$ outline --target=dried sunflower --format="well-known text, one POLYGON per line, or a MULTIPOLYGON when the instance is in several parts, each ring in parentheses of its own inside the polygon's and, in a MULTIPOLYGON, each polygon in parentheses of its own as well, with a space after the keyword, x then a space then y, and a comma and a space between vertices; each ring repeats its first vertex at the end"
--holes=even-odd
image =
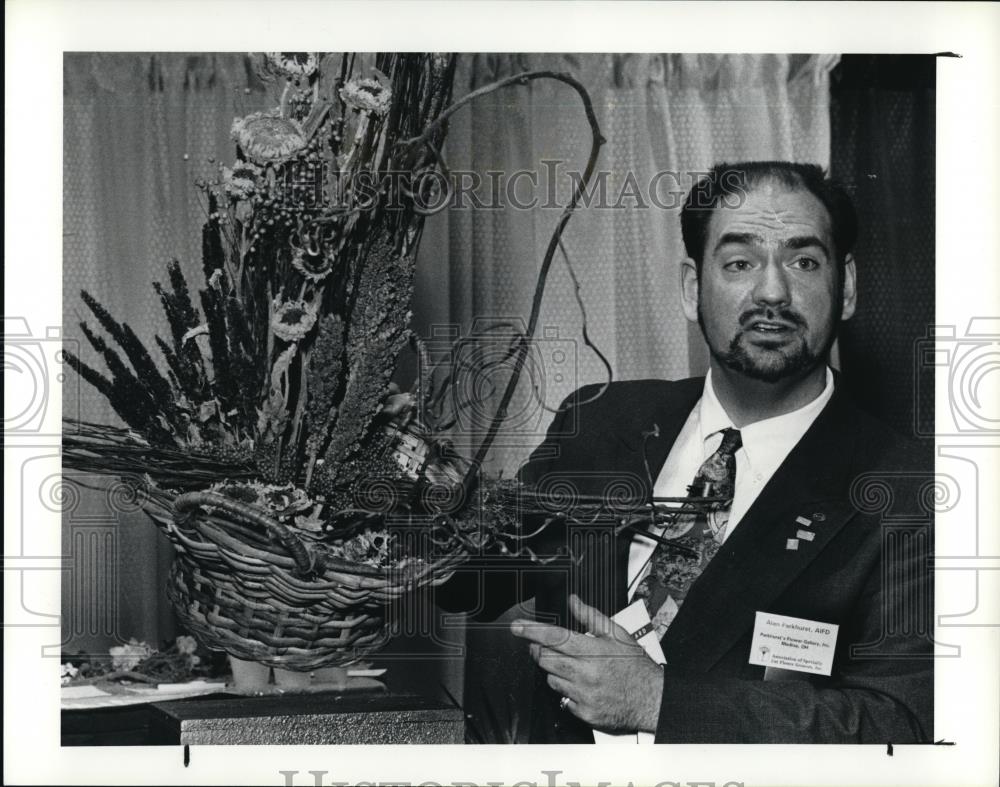
POLYGON ((286 159, 302 150, 308 142, 301 125, 297 121, 282 117, 274 112, 270 113, 257 112, 242 118, 235 118, 231 130, 231 136, 240 146, 244 153, 257 163, 264 164, 276 162, 286 159))
POLYGON ((272 331, 277 337, 289 342, 295 342, 305 337, 317 322, 317 308, 315 304, 304 300, 282 302, 276 309, 272 317, 271 324, 272 331))
POLYGON ((266 52, 265 56, 269 66, 272 70, 287 77, 294 78, 311 76, 318 69, 318 60, 315 53, 309 52, 266 52))
POLYGON ((306 278, 317 283, 327 277, 332 270, 336 261, 336 256, 333 252, 321 250, 317 255, 304 248, 299 248, 294 251, 291 261, 292 266, 306 278))
POLYGON ((370 112, 378 116, 383 116, 389 109, 392 96, 388 78, 376 71, 376 78, 366 78, 350 80, 339 91, 340 97, 349 107, 361 111, 370 112))

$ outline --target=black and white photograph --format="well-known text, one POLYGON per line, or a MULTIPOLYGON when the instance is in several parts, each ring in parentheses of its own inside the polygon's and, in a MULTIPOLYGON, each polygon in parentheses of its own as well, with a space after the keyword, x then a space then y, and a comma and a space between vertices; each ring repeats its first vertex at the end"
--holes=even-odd
MULTIPOLYGON (((57 100, 6 190, 18 257, 8 254, 5 323, 5 639, 20 661, 7 661, 6 750, 21 713, 37 714, 42 757, 4 773, 8 783, 513 784, 989 784, 996 774, 998 544, 993 490, 1000 386, 996 208, 996 35, 959 14, 953 38, 934 46, 935 3, 913 18, 921 41, 911 50, 789 36, 665 39, 612 47, 597 43, 609 4, 482 4, 480 28, 505 9, 537 13, 532 31, 502 47, 402 24, 404 19, 476 21, 475 4, 211 4, 206 21, 253 19, 253 35, 155 35, 149 19, 134 43, 113 32, 88 47, 49 16, 26 34, 49 28, 44 73, 20 61, 7 119, 30 117, 26 80, 50 83, 57 100), (321 34, 350 9, 344 27, 399 11, 378 35, 321 34), (594 15, 579 41, 542 30, 589 6, 594 15), (30 162, 54 154, 36 184, 30 162), (270 41, 305 51, 263 51, 270 41)), ((621 4, 634 29, 644 13, 696 27, 708 8, 745 17, 735 4, 621 4)), ((31 136, 8 125, 8 164, 31 136)), ((880 16, 908 4, 871 4, 880 16)))

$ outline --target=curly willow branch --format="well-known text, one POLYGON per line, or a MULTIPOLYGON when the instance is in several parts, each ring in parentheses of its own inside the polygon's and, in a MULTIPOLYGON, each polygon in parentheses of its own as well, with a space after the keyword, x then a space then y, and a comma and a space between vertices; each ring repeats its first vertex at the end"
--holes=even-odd
POLYGON ((577 181, 570 201, 558 220, 547 248, 538 274, 526 333, 518 338, 514 366, 498 407, 485 436, 476 453, 463 479, 463 491, 468 494, 483 462, 506 416, 508 407, 517 387, 527 354, 535 335, 547 279, 555 253, 560 244, 562 234, 593 174, 601 147, 606 141, 601 133, 589 94, 581 83, 568 73, 543 70, 522 73, 487 85, 468 94, 445 110, 418 136, 401 143, 408 146, 428 144, 433 134, 461 107, 480 97, 511 85, 524 85, 533 80, 542 79, 553 79, 571 86, 580 97, 592 134, 592 143, 587 163, 581 179, 577 181))

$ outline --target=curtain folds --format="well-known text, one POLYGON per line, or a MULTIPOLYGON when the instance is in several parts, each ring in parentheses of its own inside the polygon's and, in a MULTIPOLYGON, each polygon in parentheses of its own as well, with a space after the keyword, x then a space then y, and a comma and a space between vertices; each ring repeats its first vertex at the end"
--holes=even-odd
MULTIPOLYGON (((109 308, 116 319, 129 323, 148 347, 157 332, 165 336, 166 325, 151 282, 165 279, 167 261, 177 258, 191 281, 199 281, 203 209, 194 183, 232 155, 229 131, 233 117, 276 104, 249 68, 246 54, 67 53, 64 60, 63 310, 67 338, 79 344, 83 358, 97 361, 77 325, 81 320, 96 323, 78 296, 84 288, 109 308)), ((85 489, 64 512, 63 550, 73 563, 62 584, 63 636, 70 651, 105 652, 112 643, 134 637, 155 645, 174 634, 173 614, 163 592, 172 552, 146 515, 109 503, 111 495, 85 489)), ((81 417, 94 422, 117 423, 116 415, 95 390, 79 385, 81 417)), ((105 481, 93 476, 81 480, 101 486, 105 481)))

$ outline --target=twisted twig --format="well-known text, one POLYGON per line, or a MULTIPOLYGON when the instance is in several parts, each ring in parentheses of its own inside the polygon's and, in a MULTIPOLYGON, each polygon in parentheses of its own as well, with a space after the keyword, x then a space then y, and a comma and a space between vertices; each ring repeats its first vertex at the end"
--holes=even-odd
POLYGON ((400 143, 410 147, 420 144, 428 145, 433 134, 461 107, 484 95, 514 84, 524 85, 535 79, 553 79, 571 86, 580 96, 592 134, 592 143, 587 163, 582 176, 576 183, 571 200, 559 218, 543 258, 537 279, 526 333, 517 338, 512 373, 492 421, 463 479, 463 492, 467 495, 471 489, 475 478, 507 414, 507 408, 516 389, 523 366, 537 327, 547 277, 564 229, 584 192, 593 173, 601 147, 606 141, 601 133, 589 94, 581 83, 569 74, 546 70, 521 73, 495 82, 473 91, 447 108, 418 136, 400 143))

